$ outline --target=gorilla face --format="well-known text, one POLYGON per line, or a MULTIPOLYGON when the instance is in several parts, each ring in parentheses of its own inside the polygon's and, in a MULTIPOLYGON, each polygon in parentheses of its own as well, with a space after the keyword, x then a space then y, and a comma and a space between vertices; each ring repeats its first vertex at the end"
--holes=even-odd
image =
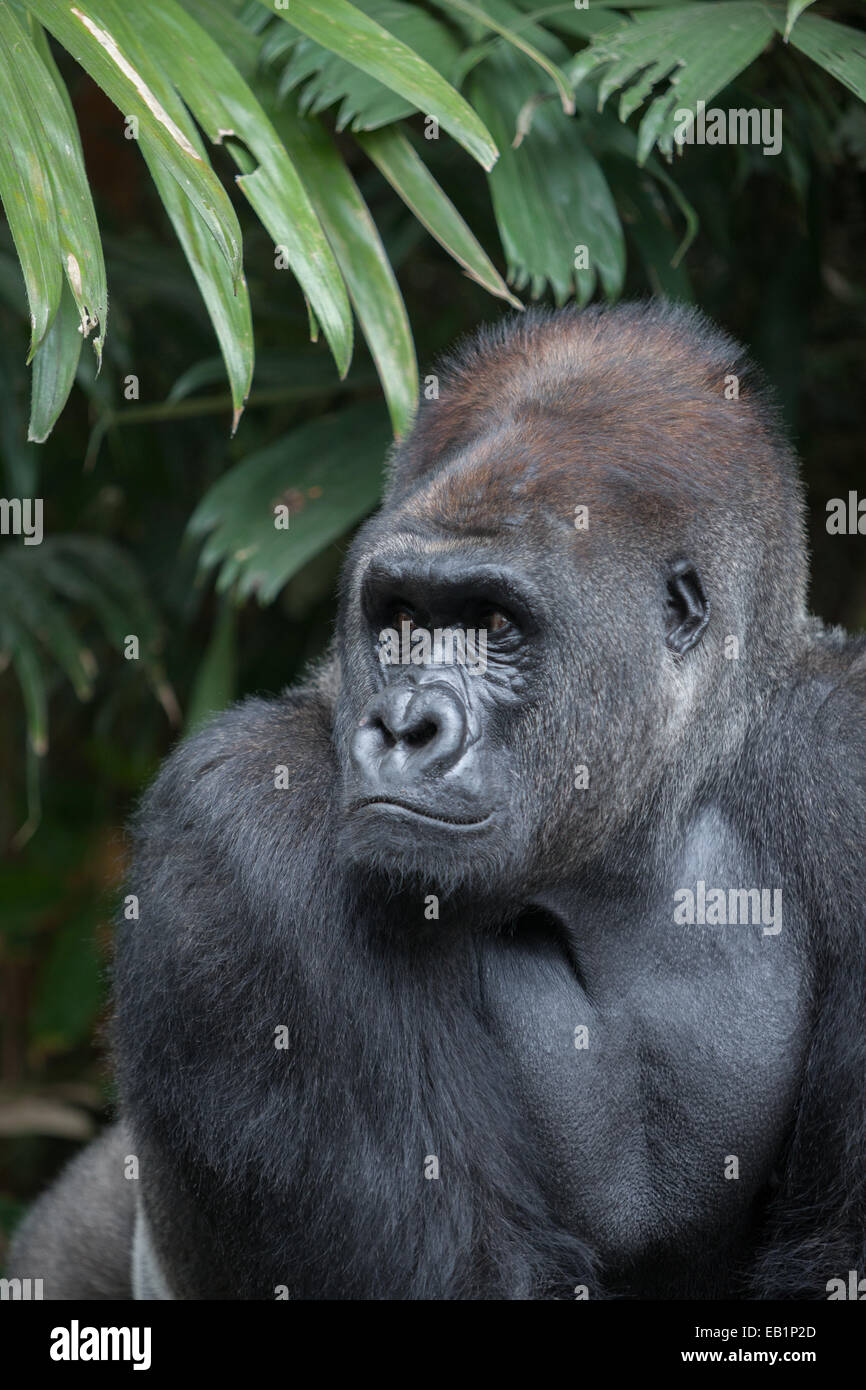
MULTIPOLYGON (((709 604, 697 573, 685 561, 658 564, 602 531, 598 512, 600 544, 547 514, 517 526, 511 511, 479 528, 438 524, 424 487, 368 524, 357 538, 343 595, 337 739, 341 766, 342 847, 351 863, 384 873, 391 880, 450 892, 462 887, 476 900, 498 899, 511 912, 533 905, 535 890, 562 880, 591 855, 664 766, 670 773, 676 725, 683 725, 695 684, 678 669, 705 632, 709 604), (585 768, 590 785, 579 785, 579 768, 585 768)), ((563 487, 563 512, 570 517, 572 490, 563 487)))
POLYGON ((359 670, 357 678, 343 681, 348 716, 342 784, 346 848, 351 858, 396 877, 502 886, 508 878, 509 856, 527 852, 527 826, 519 798, 518 727, 527 717, 539 686, 546 619, 544 599, 530 575, 494 552, 455 540, 431 546, 378 545, 360 565, 356 588, 359 670))

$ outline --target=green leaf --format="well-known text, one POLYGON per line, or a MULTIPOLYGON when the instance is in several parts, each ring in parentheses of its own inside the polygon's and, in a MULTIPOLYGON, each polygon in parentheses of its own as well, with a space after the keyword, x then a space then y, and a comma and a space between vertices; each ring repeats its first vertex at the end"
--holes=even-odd
MULTIPOLYGON (((614 10, 612 14, 599 6, 599 0, 593 0, 585 10, 575 10, 573 0, 558 4, 539 4, 537 0, 520 0, 521 8, 530 11, 530 18, 549 29, 554 29, 575 39, 593 39, 597 33, 607 33, 626 24, 628 19, 614 10)), ((664 5, 671 0, 658 0, 664 5)), ((636 7, 633 0, 630 9, 636 7)))
POLYGON ((223 380, 225 369, 222 357, 208 357, 195 363, 176 378, 166 398, 166 404, 182 401, 195 394, 203 387, 218 386, 223 380))
MULTIPOLYGON (((353 130, 373 130, 414 114, 416 107, 374 77, 298 32, 291 33, 285 24, 272 31, 263 51, 263 61, 274 61, 285 54, 275 41, 284 36, 291 53, 279 81, 278 95, 282 96, 304 84, 297 97, 298 110, 303 114, 316 114, 339 103, 336 119, 337 130, 341 130, 351 123, 353 130)), ((442 75, 450 77, 460 50, 458 42, 449 30, 428 13, 400 0, 364 0, 359 8, 423 58, 442 75)))
POLYGON ((220 565, 218 588, 224 592, 236 583, 239 600, 256 594, 263 606, 273 600, 288 580, 328 544, 339 537, 374 507, 380 494, 384 458, 389 444, 389 431, 379 403, 361 403, 309 423, 232 467, 207 493, 190 520, 189 531, 195 537, 209 536, 200 557, 203 570, 220 565), (289 508, 289 529, 276 529, 274 507, 281 503, 289 508))
MULTIPOLYGON (((126 631, 139 635, 143 663, 148 664, 158 648, 160 637, 158 616, 150 598, 143 575, 134 560, 116 544, 97 535, 66 534, 49 538, 60 554, 73 560, 82 571, 90 575, 123 608, 127 623, 126 631)), ((100 608, 94 604, 95 611, 101 616, 107 637, 114 640, 115 630, 100 608)))
POLYGON ((792 29, 798 18, 808 6, 814 3, 814 0, 787 0, 787 9, 784 36, 786 43, 788 40, 792 29))
MULTIPOLYGON (((100 240, 74 118, 64 86, 47 49, 44 33, 34 24, 32 35, 6 3, 0 3, 0 68, 6 69, 8 130, 14 132, 11 159, 21 169, 30 161, 30 185, 9 193, 8 177, 3 195, 22 265, 38 336, 31 343, 31 358, 42 343, 41 363, 34 386, 30 440, 46 438, 71 389, 81 346, 70 339, 70 320, 65 307, 59 311, 59 298, 46 324, 39 317, 54 303, 54 286, 61 287, 63 270, 75 302, 83 336, 99 323, 102 331, 93 344, 100 358, 107 311, 107 292, 100 240), (32 293, 32 249, 22 242, 20 198, 33 215, 42 244, 38 250, 44 269, 49 257, 55 261, 49 272, 50 285, 42 308, 35 308, 32 293)), ((0 140, 0 172, 7 163, 6 152, 0 140)))
POLYGON ((472 88, 475 103, 501 143, 502 157, 490 176, 491 193, 509 269, 507 278, 520 291, 529 284, 533 297, 538 297, 549 283, 560 305, 576 291, 580 304, 588 302, 599 279, 611 299, 620 294, 625 274, 625 241, 614 201, 600 166, 583 135, 581 119, 569 117, 551 104, 537 109, 530 132, 515 150, 510 142, 520 113, 537 88, 533 70, 520 54, 504 48, 475 71, 472 88), (577 267, 575 247, 588 247, 590 268, 577 267))
POLYGON ((78 535, 47 536, 40 546, 5 551, 0 559, 0 583, 8 622, 40 642, 71 680, 80 699, 90 698, 95 670, 95 660, 70 621, 63 599, 76 606, 76 617, 94 615, 119 658, 127 635, 134 632, 140 639, 141 665, 158 688, 163 673, 155 657, 160 637, 158 622, 138 568, 118 546, 98 536, 78 535))
MULTIPOLYGON (((642 206, 655 208, 667 228, 670 224, 660 194, 664 190, 685 220, 685 230, 671 260, 671 267, 677 268, 697 235, 699 227, 698 214, 668 170, 654 155, 649 157, 641 169, 637 162, 637 134, 628 126, 623 124, 605 112, 590 112, 584 108, 584 119, 589 146, 603 164, 606 174, 615 166, 619 165, 619 180, 615 188, 615 180, 611 177, 611 186, 619 209, 618 187, 622 187, 622 173, 624 168, 630 168, 633 176, 631 183, 639 182, 641 188, 647 191, 648 201, 640 199, 642 206), (650 175, 660 189, 653 189, 646 175, 650 175)), ((672 297, 691 297, 690 293, 686 295, 677 294, 672 297)), ((642 239, 647 245, 647 236, 642 239)))
MULTIPOLYGON (((529 31, 539 31, 529 16, 522 15, 514 6, 501 0, 484 0, 483 6, 466 0, 434 0, 439 7, 461 14, 494 31, 545 71, 552 80, 559 95, 563 111, 572 115, 574 111, 574 93, 570 80, 557 64, 529 39, 529 31)), ((540 40, 549 37, 540 30, 538 36, 540 40)))
POLYGON ((122 652, 125 637, 132 632, 139 636, 142 663, 151 665, 158 638, 158 623, 142 578, 136 566, 118 546, 97 536, 55 535, 47 538, 39 548, 38 563, 40 578, 58 595, 97 617, 110 644, 118 654, 122 652))
MULTIPOLYGON (((99 330, 93 344, 99 369, 107 329, 108 295, 102 245, 73 107, 50 50, 45 32, 31 16, 30 22, 35 49, 35 61, 27 67, 27 76, 30 98, 36 108, 44 133, 57 211, 59 239, 64 271, 78 310, 82 338, 86 338, 95 327, 99 330)), ((58 414, 65 401, 58 404, 58 414)))
MULTIPOLYGON (((516 0, 521 8, 531 11, 533 18, 554 27, 571 13, 581 18, 592 11, 612 10, 667 9, 693 2, 695 0, 587 0, 587 9, 575 10, 576 0, 561 0, 557 3, 544 4, 536 0, 516 0)), ((715 3, 715 0, 706 0, 706 3, 715 3)))
POLYGON ((78 61, 126 117, 138 117, 140 133, 148 137, 155 156, 193 202, 227 260, 233 284, 241 276, 241 235, 236 215, 219 180, 190 139, 190 120, 159 68, 161 55, 149 56, 136 39, 136 29, 125 17, 128 12, 118 0, 77 0, 74 6, 66 0, 26 0, 28 9, 78 61))
POLYGON ((208 0, 181 0, 183 7, 214 39, 225 56, 242 75, 249 80, 253 78, 262 52, 263 42, 261 36, 254 33, 236 15, 237 7, 208 0))
POLYGON ((49 163, 37 114, 29 99, 25 83, 18 70, 18 52, 23 32, 6 3, 0 2, 0 195, 23 273, 31 320, 30 357, 42 341, 58 309, 62 285, 59 234, 49 163))
MULTIPOLYGON (((296 351, 265 350, 256 357, 255 398, 260 399, 262 393, 280 401, 300 400, 308 406, 321 397, 332 397, 343 389, 360 390, 376 382, 372 373, 355 371, 341 384, 334 381, 331 359, 324 353, 303 349, 296 351)), ((203 388, 220 384, 224 374, 222 358, 208 357, 193 364, 175 380, 165 400, 166 406, 192 399, 206 405, 213 398, 196 394, 203 388)))
POLYGON ((264 35, 260 52, 260 60, 263 66, 268 67, 285 59, 299 43, 306 42, 300 33, 291 29, 286 25, 269 26, 264 35))
MULTIPOLYGON (((570 55, 551 31, 557 31, 585 40, 621 28, 628 23, 626 17, 616 12, 606 12, 599 8, 598 0, 593 0, 591 9, 575 10, 572 3, 539 6, 535 0, 522 0, 523 7, 531 12, 525 16, 515 14, 512 25, 551 59, 556 51, 563 53, 558 62, 559 71, 570 55)), ((502 47, 499 38, 489 38, 465 48, 449 76, 454 85, 462 87, 466 76, 477 65, 502 47)), ((496 12, 503 15, 506 9, 513 10, 512 6, 505 6, 499 1, 496 12)), ((575 93, 569 79, 565 78, 569 85, 570 97, 574 99, 575 93)), ((448 0, 433 0, 436 4, 447 5, 448 0)), ((490 10, 490 4, 485 0, 485 9, 490 10)), ((477 32, 477 24, 472 29, 477 32)))
MULTIPOLYGON (((398 93, 424 114, 434 117, 485 169, 491 169, 497 157, 497 150, 488 130, 463 97, 422 57, 347 0, 291 0, 290 10, 275 11, 286 22, 398 93)), ((270 0, 259 0, 267 9, 274 12, 270 0)))
POLYGON ((39 640, 66 673, 80 700, 88 700, 92 694, 93 660, 64 612, 44 583, 35 562, 14 551, 2 557, 0 580, 11 619, 39 640))
POLYGON ((164 171, 147 137, 139 139, 141 151, 200 290, 220 346, 225 370, 230 386, 233 410, 232 435, 236 430, 251 386, 254 358, 254 337, 246 279, 241 279, 235 292, 228 267, 196 207, 186 197, 173 178, 164 171))
POLYGON ((46 685, 36 645, 21 627, 7 619, 0 620, 0 650, 9 654, 21 691, 25 710, 29 746, 37 757, 44 756, 48 748, 48 709, 46 685))
POLYGON ((211 637, 196 676, 188 705, 184 732, 187 736, 203 725, 209 717, 225 709, 235 697, 237 684, 237 608, 226 598, 220 605, 211 637))
POLYGON ((523 305, 510 292, 504 280, 451 201, 443 191, 403 131, 393 128, 356 135, 358 142, 420 222, 469 275, 491 293, 519 309, 523 305))
POLYGON ((409 429, 417 404, 418 374, 411 329, 397 282, 374 222, 356 184, 334 146, 320 125, 284 109, 274 117, 278 128, 311 196, 342 271, 364 335, 377 366, 396 435, 400 436, 409 429))
POLYGON ((600 110, 612 93, 620 89, 619 117, 623 122, 646 101, 655 87, 668 79, 662 91, 654 97, 639 127, 638 158, 642 164, 656 143, 666 155, 672 153, 677 110, 696 111, 698 100, 708 101, 739 74, 759 55, 773 36, 773 21, 767 8, 757 0, 722 0, 718 3, 691 4, 635 18, 631 24, 607 36, 600 36, 565 68, 576 86, 598 69, 604 69, 598 91, 600 110))
POLYGON ((687 273, 680 263, 679 239, 661 194, 646 170, 639 167, 632 161, 613 156, 606 160, 605 169, 628 239, 633 243, 644 266, 647 279, 653 294, 690 303, 694 298, 687 273))
MULTIPOLYGON (((574 0, 567 0, 563 3, 543 4, 536 0, 520 0, 521 7, 530 11, 532 19, 550 29, 583 39, 587 39, 623 26, 627 21, 624 16, 616 12, 606 12, 599 0, 592 0, 586 9, 578 10, 574 8, 574 0)), ((651 0, 656 4, 682 3, 684 0, 651 0)), ((629 9, 638 7, 640 0, 630 0, 629 9)))
POLYGON ((74 380, 82 348, 79 311, 67 283, 62 290, 60 306, 53 322, 33 358, 31 405, 28 440, 37 443, 45 442, 67 399, 74 380))
POLYGON ((22 694, 27 728, 27 739, 25 757, 26 779, 27 818, 12 837, 11 846, 17 850, 27 843, 38 827, 41 816, 41 776, 40 761, 48 751, 48 699, 45 679, 36 645, 8 611, 0 620, 0 655, 9 655, 22 694))
POLYGON ((70 679, 80 699, 90 698, 96 663, 67 616, 62 599, 77 606, 77 616, 95 614, 119 658, 127 635, 134 632, 140 639, 141 663, 158 697, 170 713, 174 698, 155 655, 159 634, 157 621, 136 565, 117 546, 98 536, 52 535, 35 548, 5 549, 0 555, 0 588, 5 606, 0 617, 0 646, 9 653, 22 691, 28 726, 27 765, 27 820, 12 841, 19 848, 33 835, 40 818, 39 758, 48 750, 48 714, 46 684, 39 653, 40 643, 70 679))
POLYGON ((277 245, 285 246, 287 259, 320 323, 342 375, 348 370, 352 349, 352 318, 346 290, 337 264, 304 185, 256 96, 216 43, 174 0, 150 0, 137 19, 148 53, 159 62, 162 73, 173 82, 212 141, 219 143, 227 134, 233 137, 226 146, 242 168, 250 166, 246 150, 258 166, 236 180, 277 245))
MULTIPOLYGON (((858 96, 862 101, 866 101, 866 34, 862 31, 816 16, 806 15, 797 22, 789 42, 858 96)), ((778 18, 775 23, 780 28, 778 18)))

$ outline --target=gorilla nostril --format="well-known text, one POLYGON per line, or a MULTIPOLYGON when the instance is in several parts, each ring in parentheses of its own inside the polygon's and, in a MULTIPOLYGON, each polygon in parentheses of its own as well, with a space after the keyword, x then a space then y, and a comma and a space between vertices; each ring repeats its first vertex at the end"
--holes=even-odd
POLYGON ((432 741, 438 732, 438 726, 431 720, 425 720, 418 725, 406 731, 402 739, 409 747, 419 747, 432 741))
POLYGON ((397 738, 382 718, 377 718, 372 723, 372 727, 379 732, 385 745, 389 749, 395 747, 397 742, 397 738))

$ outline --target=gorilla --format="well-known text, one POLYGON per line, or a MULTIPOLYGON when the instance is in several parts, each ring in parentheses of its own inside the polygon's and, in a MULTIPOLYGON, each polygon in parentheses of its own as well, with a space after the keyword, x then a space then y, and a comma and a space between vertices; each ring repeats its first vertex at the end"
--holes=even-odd
POLYGON ((357 534, 345 563, 333 651, 304 684, 274 699, 248 698, 175 749, 137 812, 129 889, 141 909, 117 933, 113 1018, 120 1116, 31 1210, 14 1244, 10 1274, 44 1278, 46 1297, 194 1299, 822 1299, 851 1268, 866 1274, 866 930, 862 865, 866 808, 866 644, 807 616, 803 501, 795 463, 761 383, 737 347, 694 311, 649 302, 608 309, 533 311, 480 333, 440 368, 438 398, 422 403, 412 432, 392 453, 383 507, 357 534))

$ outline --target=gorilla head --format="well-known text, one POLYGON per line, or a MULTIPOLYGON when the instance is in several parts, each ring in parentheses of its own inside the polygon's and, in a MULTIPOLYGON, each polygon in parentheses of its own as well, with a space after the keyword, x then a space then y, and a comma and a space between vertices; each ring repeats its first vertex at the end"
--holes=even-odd
POLYGON ((391 875, 504 898, 554 882, 606 849, 626 821, 633 828, 658 794, 686 795, 741 732, 767 684, 792 656, 804 614, 805 567, 800 502, 794 467, 736 346, 692 314, 649 306, 609 313, 531 313, 472 342, 441 373, 438 399, 425 402, 412 435, 395 453, 384 508, 358 536, 346 570, 340 627, 342 686, 337 722, 343 772, 344 846, 355 861, 391 875), (467 661, 460 644, 432 640, 440 632, 470 638, 467 661), (409 639, 383 659, 383 632, 409 639))

